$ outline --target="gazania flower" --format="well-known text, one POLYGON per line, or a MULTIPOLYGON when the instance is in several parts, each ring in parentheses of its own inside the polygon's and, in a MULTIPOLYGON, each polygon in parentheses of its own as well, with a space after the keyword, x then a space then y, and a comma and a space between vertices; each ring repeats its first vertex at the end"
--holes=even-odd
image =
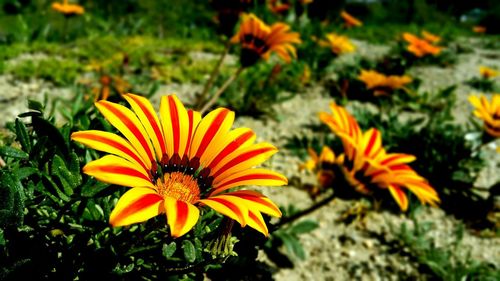
POLYGON ((76 4, 70 4, 69 5, 68 0, 63 0, 63 3, 55 2, 51 4, 52 9, 65 15, 66 16, 80 15, 84 13, 85 9, 81 6, 76 4))
POLYGON ((271 26, 268 26, 253 14, 243 16, 243 21, 237 34, 231 39, 232 43, 240 43, 242 48, 240 60, 243 67, 247 67, 253 65, 261 58, 268 59, 271 53, 275 53, 285 61, 290 62, 292 58, 296 58, 296 50, 293 44, 299 44, 301 41, 298 33, 294 32, 289 32, 290 28, 289 26, 283 23, 276 23, 271 26))
POLYGON ((341 17, 344 21, 344 25, 347 29, 348 28, 359 26, 362 26, 363 24, 362 22, 351 15, 345 11, 342 11, 341 13, 341 17))
POLYGON ((423 32, 422 30, 422 35, 424 40, 428 41, 428 42, 433 44, 434 43, 439 43, 437 42, 441 41, 441 37, 438 36, 424 30, 423 32))
POLYGON ((482 26, 475 26, 472 28, 473 32, 478 33, 486 33, 487 30, 486 27, 482 26))
POLYGON ((340 55, 346 53, 354 52, 356 48, 355 47, 351 42, 348 37, 340 35, 338 35, 334 33, 330 33, 326 35, 326 40, 320 40, 319 42, 320 46, 327 47, 331 48, 332 52, 338 55, 340 55))
POLYGON ((480 66, 479 68, 479 72, 480 74, 484 79, 488 79, 493 78, 499 75, 498 71, 488 67, 484 66, 480 66))
POLYGON ((382 146, 381 135, 379 131, 373 128, 364 133, 362 133, 355 119, 343 108, 333 103, 331 105, 332 115, 324 112, 320 113, 320 119, 331 128, 334 133, 341 138, 344 146, 345 157, 342 170, 346 179, 355 190, 365 194, 370 194, 387 188, 403 211, 407 210, 408 204, 408 200, 403 190, 407 189, 414 193, 421 202, 433 205, 439 202, 439 198, 435 190, 407 164, 415 160, 414 156, 405 154, 395 153, 387 153, 382 146))
POLYGON ((375 94, 385 94, 390 91, 403 88, 404 86, 412 81, 411 77, 405 75, 401 76, 393 75, 386 76, 386 75, 379 73, 373 70, 362 70, 360 76, 359 74, 358 79, 364 82, 367 88, 367 89, 371 89, 375 90, 375 94))
POLYGON ((480 119, 483 120, 484 128, 487 133, 493 137, 498 138, 500 137, 500 94, 493 94, 491 102, 490 103, 485 96, 481 94, 480 97, 474 96, 472 95, 469 97, 469 101, 473 106, 475 110, 474 110, 473 114, 480 119))
POLYGON ((131 187, 118 201, 109 219, 112 226, 122 226, 145 221, 155 216, 165 213, 172 237, 180 237, 192 229, 199 219, 201 206, 207 206, 237 221, 243 226, 247 225, 268 236, 268 231, 261 212, 278 217, 282 214, 273 202, 258 192, 243 190, 227 192, 232 188, 244 185, 262 185, 277 186, 287 184, 287 179, 281 174, 261 168, 252 168, 263 162, 278 151, 275 147, 267 143, 254 143, 255 135, 250 129, 244 128, 231 129, 234 119, 234 112, 224 108, 218 108, 202 118, 198 112, 186 109, 175 95, 161 97, 159 118, 150 102, 145 97, 129 94, 123 96, 133 109, 106 101, 98 101, 95 105, 104 116, 124 137, 108 132, 92 130, 72 133, 72 139, 89 147, 109 154, 86 165, 82 170, 87 174, 107 183, 131 187))
POLYGON ((413 54, 418 57, 422 57, 430 54, 433 55, 437 55, 441 52, 442 48, 442 47, 437 46, 433 45, 427 41, 416 36, 410 33, 405 32, 403 35, 404 40, 405 40, 410 44, 407 46, 407 50, 413 54))

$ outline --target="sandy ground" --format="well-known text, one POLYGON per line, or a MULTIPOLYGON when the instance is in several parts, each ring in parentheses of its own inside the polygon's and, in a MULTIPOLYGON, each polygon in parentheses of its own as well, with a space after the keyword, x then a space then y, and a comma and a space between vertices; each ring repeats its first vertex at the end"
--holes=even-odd
MULTIPOLYGON (((279 269, 274 275, 276 280, 424 280, 428 277, 423 274, 415 261, 400 247, 394 247, 399 244, 394 234, 403 222, 412 225, 411 220, 404 216, 386 211, 369 212, 365 218, 349 224, 338 221, 341 214, 357 203, 355 202, 336 199, 325 207, 306 217, 319 222, 319 227, 309 234, 303 235, 301 239, 307 254, 307 259, 303 261, 296 260, 294 269, 279 269)), ((311 181, 312 177, 298 171, 298 165, 302 162, 298 157, 283 147, 291 136, 308 136, 315 133, 306 125, 318 125, 317 112, 328 111, 329 98, 325 90, 319 86, 315 86, 298 93, 294 98, 275 106, 280 121, 269 119, 237 118, 235 126, 249 127, 255 130, 259 141, 269 141, 280 148, 280 152, 271 159, 270 166, 291 178, 298 177, 305 181, 311 181)), ((455 115, 459 122, 466 122, 471 110, 466 97, 473 90, 463 82, 478 75, 478 66, 483 64, 500 69, 500 51, 473 49, 472 53, 461 54, 456 65, 446 68, 430 67, 417 67, 410 69, 409 74, 423 79, 422 90, 440 88, 455 84, 459 85, 456 91, 458 104, 455 115)), ((38 80, 20 82, 8 76, 0 76, 0 126, 9 121, 13 121, 16 115, 26 110, 28 98, 42 100, 45 94, 69 99, 72 95, 69 89, 54 88, 51 84, 38 80)), ((500 269, 500 238, 482 238, 466 230, 459 255, 464 256, 470 251, 472 258, 490 263, 500 269)), ((433 229, 429 234, 439 246, 448 244, 460 222, 436 208, 424 208, 418 215, 419 221, 433 222, 433 229)), ((305 208, 312 203, 307 193, 292 186, 260 189, 280 205, 294 204, 299 208, 305 208)), ((359 55, 376 58, 388 50, 386 46, 375 46, 357 40, 358 53, 340 58, 339 64, 349 64, 359 55)), ((160 95, 175 92, 183 99, 190 99, 201 86, 186 84, 162 85, 152 100, 157 103, 160 95)), ((493 154, 492 158, 480 176, 484 186, 500 181, 498 170, 500 161, 498 155, 493 154)), ((477 40, 462 39, 473 46, 478 44, 477 40)), ((262 254, 260 259, 273 267, 272 263, 262 254)))

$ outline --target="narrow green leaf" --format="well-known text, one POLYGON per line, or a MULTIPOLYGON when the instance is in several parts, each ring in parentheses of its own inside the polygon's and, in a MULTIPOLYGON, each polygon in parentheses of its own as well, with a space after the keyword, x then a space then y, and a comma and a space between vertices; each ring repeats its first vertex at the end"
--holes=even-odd
POLYGON ((164 257, 168 258, 172 257, 175 252, 177 248, 176 243, 174 242, 169 243, 171 244, 164 244, 162 249, 162 253, 164 257))
POLYGON ((27 129, 24 123, 20 121, 21 120, 17 118, 15 121, 15 124, 17 139, 20 143, 24 151, 28 153, 31 151, 31 141, 30 141, 27 129))
POLYGON ((27 159, 29 156, 29 154, 23 151, 12 147, 6 146, 1 146, 0 149, 0 156, 2 156, 8 158, 23 159, 27 159))
POLYGON ((19 169, 14 171, 15 177, 19 179, 20 180, 22 180, 38 172, 38 169, 37 169, 33 167, 22 167, 24 168, 19 168, 19 169))
POLYGON ((182 246, 183 251, 184 253, 184 257, 185 257, 187 261, 191 263, 195 261, 196 257, 196 251, 195 247, 192 242, 188 240, 184 240, 182 246))

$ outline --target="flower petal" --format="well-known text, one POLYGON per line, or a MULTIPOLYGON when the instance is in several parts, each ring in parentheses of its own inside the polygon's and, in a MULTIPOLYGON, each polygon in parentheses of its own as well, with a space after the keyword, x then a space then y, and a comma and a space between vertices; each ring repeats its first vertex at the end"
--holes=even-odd
POLYGON ((204 199, 198 201, 208 206, 218 212, 233 219, 241 224, 241 226, 245 226, 247 222, 248 218, 248 209, 244 200, 240 198, 233 196, 220 195, 218 196, 214 196, 204 199))
POLYGON ((211 194, 213 195, 218 194, 223 191, 234 187, 246 185, 278 186, 285 185, 287 184, 287 178, 280 174, 276 172, 264 169, 247 169, 234 173, 218 182, 213 185, 214 189, 211 194))
POLYGON ((269 236, 269 232, 266 224, 260 212, 251 210, 249 208, 249 213, 248 218, 247 225, 252 228, 260 232, 266 236, 267 237, 269 236))
POLYGON ((223 143, 219 146, 219 150, 212 153, 211 152, 210 159, 208 155, 206 160, 208 168, 213 168, 219 163, 224 160, 224 158, 241 147, 246 147, 254 143, 256 137, 254 132, 250 129, 246 128, 238 128, 229 132, 224 139, 223 143))
POLYGON ((146 164, 129 142, 117 135, 109 132, 94 130, 89 130, 87 131, 81 131, 72 133, 71 138, 73 140, 81 143, 90 148, 101 151, 117 155, 129 160, 136 164, 140 165, 146 170, 148 169, 146 164))
POLYGON ((216 150, 220 151, 219 146, 220 148, 221 143, 233 124, 235 115, 234 112, 224 108, 218 108, 205 116, 201 121, 195 131, 192 141, 189 154, 191 159, 198 157, 202 166, 206 166, 208 159, 213 158, 212 151, 216 150))
POLYGON ((235 196, 239 198, 244 199, 247 206, 249 210, 252 210, 268 214, 268 215, 281 218, 282 214, 278 206, 277 206, 268 198, 259 192, 247 190, 240 190, 234 192, 226 193, 223 195, 231 196, 235 196))
POLYGON ((391 194, 396 201, 397 203, 400 207, 402 211, 406 211, 408 207, 408 200, 406 195, 403 190, 402 190, 397 186, 393 185, 389 185, 388 188, 391 194))
POLYGON ((215 167, 211 171, 211 173, 214 178, 214 185, 220 182, 227 177, 232 174, 240 171, 245 170, 260 164, 266 160, 278 151, 276 147, 268 143, 259 143, 254 145, 237 150, 229 155, 215 167))
POLYGON ((137 187, 129 190, 121 196, 112 212, 110 216, 110 224, 115 227, 118 226, 123 226, 145 221, 164 212, 163 205, 163 199, 155 190, 148 188, 137 187))
POLYGON ((167 144, 167 150, 170 157, 175 154, 177 154, 182 158, 186 151, 191 133, 190 129, 191 125, 188 112, 178 98, 174 95, 163 96, 161 100, 160 109, 161 120, 164 132, 165 141, 167 144))
POLYGON ((151 140, 156 152, 157 159, 161 159, 162 155, 166 153, 166 149, 162 129, 160 125, 158 117, 152 105, 149 100, 144 97, 136 95, 130 94, 122 95, 128 102, 146 130, 151 140))
POLYGON ((101 181, 112 184, 135 187, 154 187, 149 176, 144 169, 144 168, 125 159, 114 155, 107 155, 99 159, 91 162, 83 167, 83 172, 101 181))
POLYGON ((166 213, 167 217, 167 221, 170 228, 171 235, 176 238, 182 236, 191 230, 196 224, 198 220, 200 215, 200 211, 197 207, 187 202, 175 199, 167 196, 164 200, 164 206, 166 213))
POLYGON ((138 152, 143 160, 148 164, 148 168, 150 168, 152 163, 156 161, 151 143, 145 130, 138 118, 130 109, 118 104, 105 101, 99 101, 95 105, 108 121, 124 135, 138 152))

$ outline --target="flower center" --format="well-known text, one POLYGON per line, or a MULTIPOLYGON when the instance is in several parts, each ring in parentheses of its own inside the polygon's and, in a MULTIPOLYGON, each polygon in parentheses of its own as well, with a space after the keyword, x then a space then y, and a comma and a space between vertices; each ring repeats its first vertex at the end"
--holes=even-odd
POLYGON ((159 163, 153 163, 150 173, 151 180, 156 187, 158 192, 161 196, 167 196, 186 202, 193 204, 206 192, 212 187, 213 179, 214 179, 210 174, 210 169, 207 167, 200 167, 199 159, 196 157, 190 160, 187 156, 181 158, 178 154, 174 154, 170 159, 167 155, 164 155, 159 163))
POLYGON ((182 172, 173 172, 164 174, 163 179, 158 179, 156 183, 157 188, 159 195, 170 197, 193 204, 200 199, 200 189, 197 182, 191 175, 187 175, 182 172))

